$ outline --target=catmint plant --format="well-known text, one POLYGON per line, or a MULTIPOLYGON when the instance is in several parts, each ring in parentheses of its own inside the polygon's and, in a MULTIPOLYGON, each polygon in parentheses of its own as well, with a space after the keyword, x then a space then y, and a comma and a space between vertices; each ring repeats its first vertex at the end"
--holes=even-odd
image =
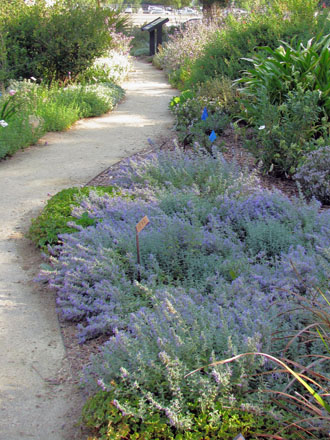
MULTIPOLYGON (((121 186, 121 194, 115 197, 91 192, 72 213, 77 217, 83 215, 93 220, 88 228, 73 224, 77 232, 60 236, 62 244, 54 249, 49 268, 42 271, 39 277, 56 290, 58 307, 64 318, 78 323, 79 342, 101 335, 109 335, 108 341, 86 369, 83 384, 93 390, 101 388, 115 394, 114 404, 123 413, 143 418, 158 411, 176 430, 190 430, 195 413, 209 412, 216 418, 216 402, 240 404, 260 405, 259 399, 245 391, 263 389, 281 389, 285 382, 285 374, 259 376, 260 370, 272 371, 265 359, 246 357, 239 363, 204 370, 185 379, 186 374, 201 366, 248 351, 280 352, 287 342, 277 335, 277 331, 289 334, 306 326, 308 311, 297 313, 290 305, 290 291, 295 291, 309 299, 313 297, 312 285, 329 288, 330 211, 320 211, 320 203, 288 198, 279 192, 260 190, 255 179, 226 162, 221 155, 204 155, 201 151, 187 153, 175 150, 152 153, 141 159, 124 161, 112 181, 121 186), (151 222, 140 233, 141 263, 137 265, 135 241, 135 226, 146 214, 151 222)), ((312 355, 306 345, 292 344, 288 353, 294 357, 312 355)), ((319 341, 310 346, 310 350, 319 350, 323 342, 319 341)))
POLYGON ((330 204, 330 146, 325 146, 309 153, 306 157, 302 165, 298 169, 294 177, 297 182, 301 185, 302 189, 307 196, 313 196, 325 204, 330 204))

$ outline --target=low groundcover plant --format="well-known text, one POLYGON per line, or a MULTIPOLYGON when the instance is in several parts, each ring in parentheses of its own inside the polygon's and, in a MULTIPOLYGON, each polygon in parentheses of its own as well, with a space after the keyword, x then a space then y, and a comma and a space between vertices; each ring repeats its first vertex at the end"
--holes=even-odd
POLYGON ((294 177, 300 184, 307 195, 315 197, 323 203, 329 205, 330 203, 330 146, 324 146, 306 155, 305 161, 303 163, 298 169, 294 177))
POLYGON ((11 81, 10 86, 16 93, 12 96, 7 93, 5 97, 0 98, 0 115, 8 126, 0 132, 0 159, 8 155, 12 155, 19 149, 34 143, 47 131, 64 131, 80 118, 98 116, 114 109, 115 105, 124 97, 124 89, 112 82, 99 82, 95 84, 69 84, 63 87, 55 83, 50 86, 39 84, 31 80, 11 81))
MULTIPOLYGON (((234 165, 229 165, 221 156, 175 150, 153 153, 141 160, 129 160, 124 163, 113 180, 116 185, 121 184, 122 195, 115 197, 91 193, 72 214, 78 217, 84 212, 94 223, 86 227, 76 226, 77 233, 60 235, 62 245, 54 248, 50 267, 39 275, 57 290, 57 304, 64 318, 78 322, 79 342, 104 334, 109 335, 109 340, 86 368, 82 384, 96 393, 100 388, 112 395, 112 401, 121 414, 137 420, 147 421, 158 415, 178 438, 204 438, 206 426, 212 420, 219 433, 219 404, 262 415, 265 397, 247 392, 251 389, 281 389, 285 383, 284 374, 266 375, 258 374, 271 368, 263 358, 245 358, 234 364, 194 375, 188 380, 183 377, 196 367, 245 352, 278 352, 286 342, 279 338, 272 340, 272 334, 279 328, 289 334, 294 330, 303 329, 307 321, 308 311, 291 310, 288 291, 294 290, 308 299, 313 293, 307 286, 316 284, 328 288, 329 261, 327 251, 330 245, 330 212, 319 212, 319 203, 306 204, 303 200, 290 200, 281 193, 261 190, 254 176, 249 176, 234 165), (151 221, 140 234, 141 264, 136 266, 135 225, 145 214, 151 221), (180 432, 196 432, 196 423, 200 423, 200 437, 180 437, 180 432), (197 422, 204 414, 208 415, 204 421, 197 422), (291 263, 301 275, 298 279, 291 263), (138 270, 142 281, 136 282, 138 270)), ((322 341, 313 341, 310 346, 290 345, 289 354, 294 357, 324 350, 322 341)), ((228 433, 235 436, 241 430, 239 424, 228 433)), ((277 413, 277 424, 282 424, 283 414, 277 413)), ((245 434, 253 432, 246 427, 245 434)))

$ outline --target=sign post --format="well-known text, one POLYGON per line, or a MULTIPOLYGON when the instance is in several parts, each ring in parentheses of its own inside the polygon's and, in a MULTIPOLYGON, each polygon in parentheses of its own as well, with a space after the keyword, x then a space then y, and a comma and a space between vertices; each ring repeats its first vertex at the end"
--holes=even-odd
POLYGON ((153 56, 158 49, 159 45, 163 44, 162 43, 162 26, 169 21, 169 17, 164 19, 160 17, 158 17, 158 18, 149 23, 145 25, 140 29, 143 31, 148 31, 150 39, 149 40, 149 52, 150 56, 153 56), (157 31, 157 36, 156 49, 155 47, 155 31, 157 31))
MULTIPOLYGON (((136 239, 137 259, 137 263, 139 267, 140 265, 140 254, 139 237, 139 233, 149 224, 149 220, 147 216, 144 216, 136 226, 136 239)), ((138 282, 142 281, 141 280, 140 271, 138 267, 137 278, 138 282)))

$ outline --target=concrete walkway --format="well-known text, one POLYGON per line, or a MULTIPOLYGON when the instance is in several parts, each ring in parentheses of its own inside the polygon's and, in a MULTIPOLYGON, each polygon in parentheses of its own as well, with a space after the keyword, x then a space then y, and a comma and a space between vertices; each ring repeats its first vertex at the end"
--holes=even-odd
POLYGON ((44 205, 49 196, 67 187, 83 185, 103 170, 125 157, 148 147, 147 138, 157 139, 159 135, 168 135, 173 121, 168 109, 168 104, 175 91, 171 89, 162 73, 146 63, 136 62, 129 81, 123 85, 127 92, 126 98, 115 111, 102 117, 79 121, 73 128, 66 132, 46 135, 37 145, 18 153, 14 157, 0 163, 0 207, 1 211, 0 234, 0 440, 61 440, 78 438, 72 429, 73 421, 67 415, 78 404, 75 391, 70 384, 62 380, 69 368, 66 361, 65 352, 55 311, 55 300, 51 293, 33 282, 40 260, 39 254, 23 236, 32 219, 44 205))

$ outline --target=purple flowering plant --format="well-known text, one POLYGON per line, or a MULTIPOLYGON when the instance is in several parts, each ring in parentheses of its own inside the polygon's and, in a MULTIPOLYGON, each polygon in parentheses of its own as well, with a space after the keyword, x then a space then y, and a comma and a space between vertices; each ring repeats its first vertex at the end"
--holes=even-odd
MULTIPOLYGON (((65 318, 78 322, 80 342, 107 333, 110 339, 86 369, 83 383, 90 389, 101 387, 115 393, 117 407, 124 413, 144 418, 151 412, 160 412, 177 430, 189 430, 193 419, 191 404, 198 402, 196 412, 208 411, 216 417, 216 402, 221 401, 240 405, 243 397, 245 403, 260 408, 260 398, 244 393, 251 388, 281 388, 285 382, 285 375, 255 376, 260 370, 263 359, 246 358, 235 364, 199 373, 186 380, 185 374, 202 365, 246 351, 278 352, 286 345, 282 338, 273 336, 278 328, 284 334, 304 327, 308 319, 308 312, 291 310, 289 290, 294 290, 308 298, 312 293, 307 286, 316 284, 328 289, 329 260, 327 250, 330 246, 330 211, 319 211, 320 203, 307 204, 301 200, 290 200, 281 193, 261 190, 255 177, 226 162, 221 155, 205 155, 202 151, 189 153, 176 150, 154 152, 139 160, 130 159, 123 163, 112 182, 122 188, 119 198, 91 193, 72 214, 76 216, 86 212, 96 223, 84 229, 76 225, 77 233, 61 235, 63 244, 55 250, 50 267, 41 272, 40 277, 56 290, 58 307, 65 318), (151 222, 140 234, 141 264, 136 266, 135 226, 146 214, 151 222), (298 279, 290 262, 301 275, 298 279), (142 281, 137 282, 138 268, 142 281)), ((308 355, 308 347, 291 344, 290 356, 308 355)), ((312 350, 323 350, 321 341, 313 343, 312 350)))
POLYGON ((174 84, 180 85, 180 79, 183 80, 188 76, 193 62, 201 56, 206 45, 216 34, 219 30, 218 24, 213 22, 193 22, 185 24, 185 26, 177 30, 174 34, 169 36, 169 41, 165 43, 158 53, 154 57, 153 62, 156 66, 165 70, 174 84))
POLYGON ((313 196, 325 204, 330 204, 330 146, 324 146, 307 154, 303 164, 298 169, 294 177, 294 178, 301 186, 305 194, 310 197, 313 196))

